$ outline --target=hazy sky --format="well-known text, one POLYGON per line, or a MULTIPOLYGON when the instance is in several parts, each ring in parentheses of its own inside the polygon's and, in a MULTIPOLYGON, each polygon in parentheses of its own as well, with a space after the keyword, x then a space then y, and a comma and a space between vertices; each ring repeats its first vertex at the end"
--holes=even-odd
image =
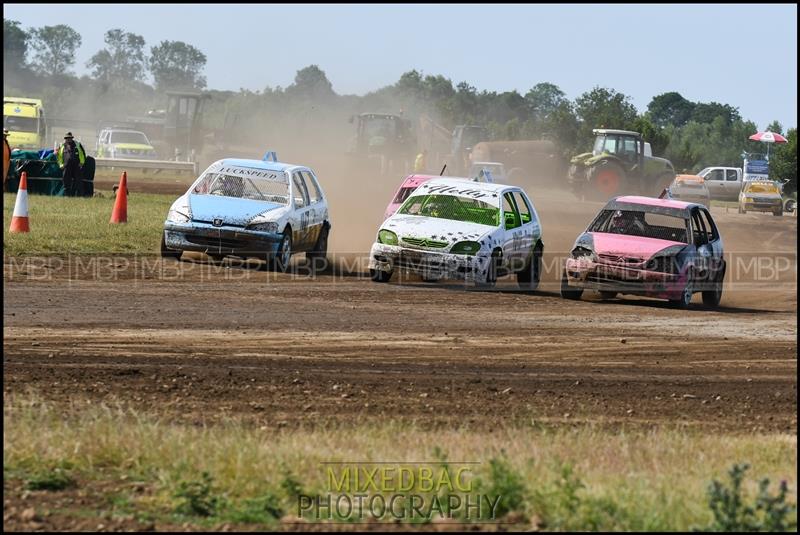
POLYGON ((68 3, 48 5, 4 5, 4 18, 20 21, 23 28, 67 23, 82 35, 75 72, 85 75, 87 59, 104 46, 103 35, 108 29, 117 28, 143 35, 149 48, 163 40, 181 40, 198 47, 207 57, 206 73, 209 88, 238 90, 291 85, 297 69, 318 63, 339 94, 361 94, 394 83, 403 72, 416 68, 426 74, 442 74, 455 82, 466 81, 481 90, 525 92, 539 81, 555 83, 572 99, 596 85, 613 88, 630 96, 641 112, 654 95, 673 90, 694 101, 716 101, 738 107, 743 118, 755 121, 760 129, 776 118, 786 127, 797 125, 797 5, 570 5, 326 5, 80 5, 68 3))

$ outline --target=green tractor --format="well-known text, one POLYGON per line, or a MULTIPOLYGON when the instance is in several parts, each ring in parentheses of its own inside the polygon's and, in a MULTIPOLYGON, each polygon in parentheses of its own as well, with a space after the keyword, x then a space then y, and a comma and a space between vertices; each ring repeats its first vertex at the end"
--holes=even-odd
POLYGON ((592 152, 580 154, 572 158, 568 178, 573 192, 581 199, 604 201, 621 194, 638 194, 646 196, 658 197, 664 189, 672 183, 676 175, 673 165, 669 160, 652 156, 650 144, 645 142, 641 134, 631 131, 604 129, 594 129, 595 141, 592 152))

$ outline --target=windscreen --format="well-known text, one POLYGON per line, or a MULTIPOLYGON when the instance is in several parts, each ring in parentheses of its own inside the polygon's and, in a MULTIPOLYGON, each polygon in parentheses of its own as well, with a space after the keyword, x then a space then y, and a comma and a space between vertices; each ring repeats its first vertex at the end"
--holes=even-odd
POLYGON ((238 174, 227 173, 222 170, 205 173, 191 192, 195 194, 203 194, 262 201, 286 205, 289 201, 289 186, 283 173, 276 174, 272 173, 270 177, 258 176, 242 176, 238 174))
POLYGON ((684 243, 688 243, 687 236, 687 222, 684 218, 645 211, 623 210, 603 210, 594 221, 588 230, 594 232, 625 235, 673 241, 684 243))
POLYGON ((144 134, 140 132, 112 132, 110 140, 110 143, 122 143, 141 144, 148 145, 150 144, 148 140, 144 134))
POLYGON ((36 133, 38 130, 38 121, 36 118, 16 116, 4 116, 3 127, 11 132, 25 132, 36 133))
POLYGON ((410 197, 398 211, 398 214, 414 215, 467 222, 498 227, 501 213, 498 207, 476 199, 450 195, 434 195, 419 195, 410 197))

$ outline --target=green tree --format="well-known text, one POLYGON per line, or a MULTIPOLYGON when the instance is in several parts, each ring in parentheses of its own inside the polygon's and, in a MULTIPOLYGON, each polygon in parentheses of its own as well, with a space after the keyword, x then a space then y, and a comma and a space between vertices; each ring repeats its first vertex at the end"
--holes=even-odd
POLYGON ((308 97, 322 98, 334 96, 335 92, 333 91, 331 82, 328 79, 325 72, 316 65, 311 65, 297 71, 293 84, 287 88, 287 93, 300 95, 308 97))
POLYGON ((738 109, 729 105, 714 102, 708 103, 697 103, 692 113, 691 120, 702 123, 711 123, 717 117, 722 117, 726 125, 732 125, 734 121, 741 120, 738 109))
POLYGON ((637 117, 633 124, 632 129, 642 134, 645 141, 649 142, 654 156, 659 156, 663 154, 669 142, 669 138, 665 133, 664 129, 660 128, 653 123, 647 115, 637 117))
POLYGON ((69 70, 75 63, 75 52, 80 47, 82 40, 81 35, 69 26, 61 24, 54 26, 45 26, 41 28, 31 30, 31 45, 35 52, 33 60, 33 66, 46 75, 52 76, 70 74, 69 70))
POLYGON ((797 128, 788 129, 786 136, 788 142, 785 144, 780 144, 776 146, 770 157, 769 167, 770 177, 776 180, 788 182, 783 191, 790 193, 797 191, 797 128))
POLYGON ((638 115, 637 110, 630 101, 630 97, 613 89, 596 87, 576 98, 576 110, 580 123, 577 140, 581 147, 589 147, 593 138, 592 129, 603 128, 630 129, 638 115))
POLYGON ((774 133, 783 134, 783 127, 781 123, 776 120, 774 121, 768 125, 766 130, 770 131, 774 133))
POLYGON ((206 64, 206 56, 198 49, 193 46, 181 41, 162 41, 159 45, 151 48, 151 55, 149 59, 149 67, 157 88, 161 90, 166 89, 181 89, 202 88, 206 87, 206 79, 201 73, 206 64))
POLYGON ((26 66, 26 57, 28 49, 28 35, 19 27, 20 23, 14 20, 4 19, 4 29, 3 33, 4 47, 4 68, 9 69, 18 69, 26 66))
POLYGON ((87 67, 93 70, 93 75, 98 79, 106 82, 117 81, 122 82, 141 81, 144 76, 146 65, 144 46, 146 42, 142 36, 127 32, 120 29, 111 29, 105 33, 105 42, 107 47, 97 52, 87 63, 87 67))
POLYGON ((679 127, 685 125, 691 117, 695 107, 694 103, 684 98, 680 93, 674 92, 667 92, 654 97, 648 105, 648 113, 652 121, 656 126, 663 127, 671 125, 679 127))
POLYGON ((544 82, 537 84, 526 93, 525 99, 536 120, 543 120, 550 114, 554 112, 567 101, 565 94, 559 87, 551 83, 544 82))

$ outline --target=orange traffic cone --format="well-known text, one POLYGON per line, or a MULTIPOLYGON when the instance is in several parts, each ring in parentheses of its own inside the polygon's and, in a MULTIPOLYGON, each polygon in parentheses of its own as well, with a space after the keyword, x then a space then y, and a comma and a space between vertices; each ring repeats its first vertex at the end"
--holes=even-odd
POLYGON ((111 224, 118 223, 127 223, 127 175, 126 171, 123 171, 120 183, 116 193, 116 198, 110 221, 111 224))
POLYGON ((9 232, 14 233, 18 233, 22 232, 26 233, 30 232, 29 226, 28 209, 27 178, 27 172, 22 172, 18 189, 15 206, 10 227, 9 232))

